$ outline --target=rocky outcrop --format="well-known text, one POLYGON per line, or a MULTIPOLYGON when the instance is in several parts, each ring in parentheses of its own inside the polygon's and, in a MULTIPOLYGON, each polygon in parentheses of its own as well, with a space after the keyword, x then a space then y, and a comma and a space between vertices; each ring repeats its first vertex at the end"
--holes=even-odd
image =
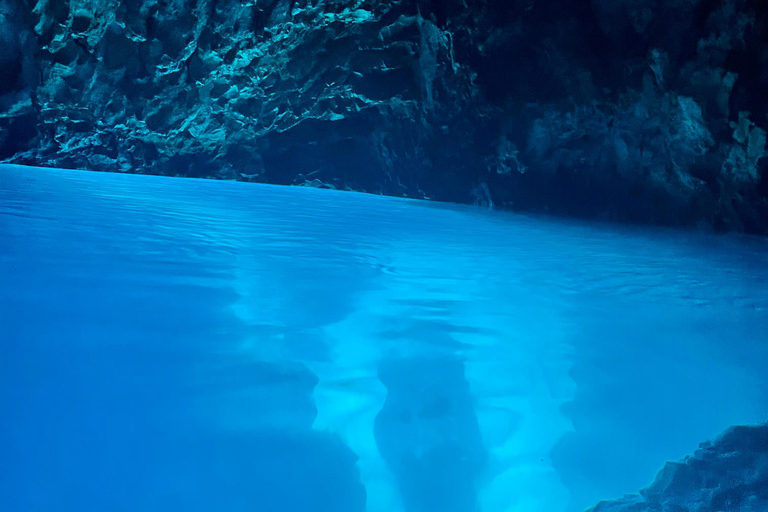
POLYGON ((630 495, 614 501, 604 501, 589 512, 763 512, 768 510, 768 423, 760 426, 745 426, 733 427, 712 443, 706 443, 693 455, 680 462, 667 464, 659 473, 651 486, 637 495, 630 495))
POLYGON ((768 179, 766 149, 768 107, 768 7, 761 0, 380 0, 0 0, 0 160, 40 165, 319 186, 618 220, 684 225, 704 224, 724 229, 768 233, 768 179))

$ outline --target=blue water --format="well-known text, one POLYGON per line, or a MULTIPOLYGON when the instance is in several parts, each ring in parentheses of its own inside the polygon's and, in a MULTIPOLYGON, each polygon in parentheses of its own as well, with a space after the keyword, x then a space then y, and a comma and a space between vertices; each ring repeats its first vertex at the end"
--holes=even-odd
POLYGON ((587 224, 328 190, 1 166, 0 179, 0 508, 7 511, 572 512, 646 486, 665 461, 680 458, 731 424, 768 420, 768 241, 755 238, 587 224))

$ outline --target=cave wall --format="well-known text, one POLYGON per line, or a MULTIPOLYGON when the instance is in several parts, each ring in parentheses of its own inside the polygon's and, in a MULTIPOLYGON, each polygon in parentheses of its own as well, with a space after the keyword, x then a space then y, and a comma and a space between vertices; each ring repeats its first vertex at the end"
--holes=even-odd
POLYGON ((81 0, 0 0, 0 161, 49 166, 319 186, 623 221, 704 226, 768 234, 768 183, 766 141, 768 121, 768 3, 758 0, 81 0))
POLYGON ((698 451, 681 461, 667 463, 650 486, 638 494, 601 502, 587 512, 762 512, 768 509, 768 424, 732 427, 713 442, 704 442, 698 451))

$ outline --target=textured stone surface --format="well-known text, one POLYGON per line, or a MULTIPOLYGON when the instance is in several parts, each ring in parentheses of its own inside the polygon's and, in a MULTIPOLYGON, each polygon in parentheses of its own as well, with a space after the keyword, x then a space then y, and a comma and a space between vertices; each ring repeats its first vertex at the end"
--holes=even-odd
POLYGON ((667 464, 659 473, 651 486, 637 495, 631 495, 617 500, 601 502, 589 512, 763 512, 768 510, 768 423, 760 426, 741 426, 730 429, 714 442, 702 444, 699 450, 693 455, 680 462, 667 464))
POLYGON ((760 233, 768 233, 768 181, 766 147, 768 115, 768 4, 759 0, 380 0, 0 0, 0 161, 112 171, 210 177, 330 187, 618 220, 690 225, 701 224, 760 233))

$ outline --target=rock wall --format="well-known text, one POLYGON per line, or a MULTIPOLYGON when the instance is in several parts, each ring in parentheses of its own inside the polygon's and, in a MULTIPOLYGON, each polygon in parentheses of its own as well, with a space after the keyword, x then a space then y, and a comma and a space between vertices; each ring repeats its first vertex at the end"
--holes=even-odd
POLYGON ((760 426, 741 426, 732 428, 713 443, 706 443, 693 455, 678 463, 669 463, 660 471, 652 485, 637 495, 630 495, 617 500, 602 502, 588 512, 763 512, 768 510, 768 423, 760 426))
POLYGON ((766 141, 768 115, 768 4, 759 0, 0 0, 0 160, 40 165, 319 186, 624 221, 707 226, 768 234, 768 183, 766 141))

